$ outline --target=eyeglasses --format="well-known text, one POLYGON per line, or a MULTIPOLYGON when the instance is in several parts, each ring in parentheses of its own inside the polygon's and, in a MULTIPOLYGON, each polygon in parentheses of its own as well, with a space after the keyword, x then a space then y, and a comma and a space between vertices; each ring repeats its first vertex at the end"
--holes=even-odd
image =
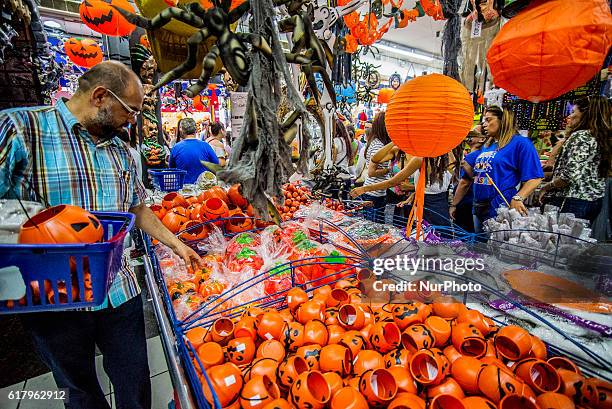
POLYGON ((119 97, 112 91, 110 89, 106 89, 106 91, 114 97, 123 107, 131 117, 137 117, 141 112, 133 109, 128 105, 119 97))

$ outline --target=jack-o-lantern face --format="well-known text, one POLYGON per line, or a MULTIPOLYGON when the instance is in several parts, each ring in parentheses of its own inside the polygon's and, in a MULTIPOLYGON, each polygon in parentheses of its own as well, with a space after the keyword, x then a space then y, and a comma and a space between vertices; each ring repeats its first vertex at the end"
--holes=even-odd
POLYGON ((150 49, 151 48, 149 40, 146 34, 144 34, 140 37, 139 42, 140 44, 148 49, 150 49))
POLYGON ((87 211, 77 206, 65 205, 59 205, 42 211, 30 219, 21 227, 18 239, 19 243, 24 244, 52 244, 75 243, 95 243, 102 239, 104 231, 102 225, 96 217, 87 211))
POLYGON ((128 35, 135 29, 134 25, 130 23, 115 9, 111 5, 128 11, 134 13, 134 9, 127 0, 84 0, 79 7, 79 12, 82 20, 88 27, 97 32, 111 36, 124 36, 128 35))
POLYGON ((64 43, 65 51, 70 60, 75 64, 82 67, 90 68, 102 61, 103 57, 103 53, 101 48, 96 41, 89 39, 83 39, 71 38, 64 43))

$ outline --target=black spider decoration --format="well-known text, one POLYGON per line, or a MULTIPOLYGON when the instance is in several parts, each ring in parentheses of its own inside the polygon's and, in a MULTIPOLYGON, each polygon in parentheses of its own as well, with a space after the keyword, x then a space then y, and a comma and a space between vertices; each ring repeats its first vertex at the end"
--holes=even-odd
POLYGON ((228 72, 237 83, 243 86, 247 84, 250 72, 250 63, 249 50, 245 44, 246 40, 270 56, 271 50, 267 43, 259 37, 246 33, 234 33, 229 27, 236 22, 250 9, 250 2, 246 1, 230 11, 231 0, 213 0, 214 7, 207 10, 198 3, 191 3, 183 6, 167 8, 151 19, 131 13, 123 9, 113 6, 131 23, 148 30, 160 29, 174 19, 198 29, 187 41, 187 57, 184 62, 164 75, 156 85, 155 89, 159 89, 164 85, 179 78, 197 65, 197 52, 199 44, 205 42, 211 37, 216 38, 216 43, 211 48, 203 60, 203 67, 201 75, 197 81, 187 89, 186 94, 190 97, 197 95, 206 87, 214 71, 217 59, 220 58, 228 72))

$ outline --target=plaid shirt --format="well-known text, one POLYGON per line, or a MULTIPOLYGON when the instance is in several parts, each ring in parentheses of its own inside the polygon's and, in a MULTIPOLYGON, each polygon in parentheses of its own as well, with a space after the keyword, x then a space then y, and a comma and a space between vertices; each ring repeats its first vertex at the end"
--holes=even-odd
MULTIPOLYGON (((60 100, 54 107, 35 107, 11 109, 0 112, 0 198, 14 198, 18 195, 28 200, 40 201, 33 189, 28 189, 26 181, 30 182, 34 187, 51 205, 68 204, 79 206, 91 211, 111 211, 128 212, 130 208, 144 202, 146 194, 143 186, 137 175, 135 164, 126 144, 117 137, 96 145, 90 135, 67 108, 64 101, 60 100)), ((114 308, 141 293, 134 273, 124 256, 122 268, 115 277, 104 303, 95 309, 107 308, 109 299, 114 308)))

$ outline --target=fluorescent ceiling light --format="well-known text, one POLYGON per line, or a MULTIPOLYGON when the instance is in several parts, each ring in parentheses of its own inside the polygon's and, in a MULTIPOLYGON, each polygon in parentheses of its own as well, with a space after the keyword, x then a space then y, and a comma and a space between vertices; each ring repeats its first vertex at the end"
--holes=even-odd
POLYGON ((433 57, 421 54, 415 52, 400 48, 398 48, 382 44, 375 44, 375 47, 380 48, 378 49, 389 51, 398 54, 417 59, 420 59, 424 61, 433 61, 434 59, 433 57))

